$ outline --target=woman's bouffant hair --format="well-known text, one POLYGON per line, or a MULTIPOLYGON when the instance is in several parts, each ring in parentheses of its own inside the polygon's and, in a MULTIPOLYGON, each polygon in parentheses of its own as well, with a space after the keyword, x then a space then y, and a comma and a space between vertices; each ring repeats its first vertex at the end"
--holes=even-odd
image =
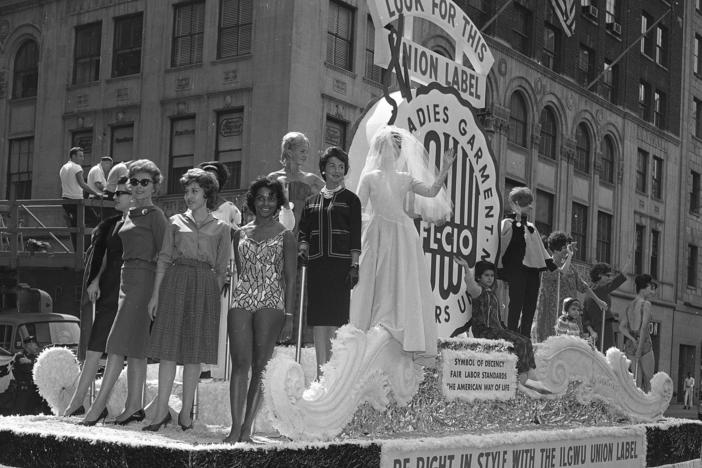
POLYGON ((349 159, 348 154, 341 148, 336 146, 332 146, 327 148, 321 157, 319 163, 319 167, 320 173, 326 181, 326 176, 325 171, 327 163, 330 158, 334 157, 338 159, 343 163, 345 167, 344 171, 344 175, 348 175, 349 165, 349 159))
POLYGON ((180 179, 181 185, 185 188, 190 184, 194 182, 198 184, 203 191, 206 199, 206 207, 211 210, 215 209, 215 206, 217 198, 217 193, 219 189, 219 184, 215 175, 212 173, 199 168, 193 168, 186 171, 180 179))
POLYGON ((654 288, 657 288, 657 284, 653 280, 651 274, 643 274, 635 277, 635 288, 637 293, 651 284, 654 288))
POLYGON ((572 238, 565 233, 561 231, 554 231, 549 235, 547 239, 548 247, 552 252, 559 251, 564 247, 571 243, 572 243, 572 238))
POLYGON ((155 163, 148 159, 140 159, 133 162, 129 166, 129 177, 133 177, 136 173, 143 172, 149 173, 154 184, 157 185, 162 182, 162 178, 161 171, 155 163))
POLYGON ((286 200, 282 184, 276 180, 271 180, 261 177, 252 182, 248 189, 246 196, 246 204, 251 213, 256 213, 255 206, 255 200, 258 191, 262 188, 267 188, 276 194, 277 200, 277 209, 279 209, 285 204, 286 200))
POLYGON ((288 157, 288 151, 290 151, 302 144, 310 145, 308 138, 304 134, 300 132, 289 132, 283 136, 281 143, 281 163, 284 163, 288 157))
POLYGON ((516 204, 521 207, 525 207, 532 203, 534 199, 533 195, 531 191, 528 187, 515 187, 510 191, 509 195, 509 199, 516 204))

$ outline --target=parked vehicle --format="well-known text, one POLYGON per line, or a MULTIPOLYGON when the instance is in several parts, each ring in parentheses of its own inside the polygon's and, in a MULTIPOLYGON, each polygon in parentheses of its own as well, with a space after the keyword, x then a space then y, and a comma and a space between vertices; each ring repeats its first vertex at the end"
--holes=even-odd
POLYGON ((34 313, 0 312, 0 347, 4 348, 13 355, 22 350, 22 343, 25 338, 31 335, 35 337, 40 348, 51 346, 65 346, 76 352, 80 335, 80 322, 78 318, 71 315, 55 313, 34 313))

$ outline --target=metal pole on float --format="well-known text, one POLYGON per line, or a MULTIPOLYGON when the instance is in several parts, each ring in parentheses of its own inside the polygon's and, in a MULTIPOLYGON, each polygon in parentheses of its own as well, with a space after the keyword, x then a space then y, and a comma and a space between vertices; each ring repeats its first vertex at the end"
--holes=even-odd
POLYGON ((605 309, 602 309, 602 321, 600 339, 600 350, 604 355, 604 334, 605 328, 606 312, 607 308, 603 308, 605 309))
POLYGON ((296 341, 296 347, 295 358, 296 362, 300 363, 301 359, 302 334, 303 326, 304 299, 306 287, 306 279, 307 261, 306 259, 301 262, 301 264, 300 297, 299 301, 298 320, 298 325, 296 341))
MULTIPOLYGON (((95 397, 95 379, 93 378, 91 382, 90 388, 89 391, 89 397, 91 406, 94 401, 95 397)), ((95 319, 96 315, 96 301, 92 301, 92 317, 91 324, 94 324, 95 319)))
MULTIPOLYGON (((226 324, 227 332, 225 335, 225 342, 224 377, 226 381, 230 380, 231 368, 231 355, 229 351, 228 317, 228 312, 227 314, 227 326, 226 324)), ((227 311, 231 305, 231 301, 233 292, 234 285, 233 283, 234 275, 230 272, 229 281, 229 286, 227 294, 227 311)), ((230 258, 229 265, 229 271, 234 273, 234 262, 233 258, 230 258)))

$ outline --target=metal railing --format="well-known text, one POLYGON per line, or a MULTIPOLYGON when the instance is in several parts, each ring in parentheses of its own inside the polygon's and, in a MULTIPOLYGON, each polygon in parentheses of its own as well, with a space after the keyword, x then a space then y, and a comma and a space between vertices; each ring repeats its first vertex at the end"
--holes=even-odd
POLYGON ((86 210, 92 210, 95 221, 99 222, 105 210, 114 207, 114 202, 105 200, 91 199, 70 200, 66 199, 28 199, 24 200, 0 201, 0 264, 16 269, 20 263, 27 263, 24 258, 31 258, 30 264, 38 265, 71 267, 77 269, 83 269, 83 255, 86 245, 85 236, 91 234, 94 226, 86 226, 86 210), (48 248, 30 249, 26 242, 31 239, 48 242, 48 248), (63 206, 75 205, 76 219, 72 227, 68 216, 63 206), (75 247, 71 241, 71 237, 75 237, 75 247))

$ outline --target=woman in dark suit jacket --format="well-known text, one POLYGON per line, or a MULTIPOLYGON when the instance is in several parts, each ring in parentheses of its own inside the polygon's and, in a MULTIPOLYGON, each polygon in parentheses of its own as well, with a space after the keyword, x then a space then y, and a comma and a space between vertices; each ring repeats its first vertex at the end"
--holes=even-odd
POLYGON ((331 342, 337 328, 349 322, 349 311, 350 291, 358 281, 358 265, 361 249, 361 202, 355 194, 344 187, 344 178, 349 169, 348 156, 340 147, 329 147, 320 159, 319 167, 326 184, 318 195, 313 195, 307 199, 300 220, 298 237, 300 254, 309 260, 307 320, 307 324, 312 327, 315 346, 318 370, 329 360, 331 353, 331 342))

